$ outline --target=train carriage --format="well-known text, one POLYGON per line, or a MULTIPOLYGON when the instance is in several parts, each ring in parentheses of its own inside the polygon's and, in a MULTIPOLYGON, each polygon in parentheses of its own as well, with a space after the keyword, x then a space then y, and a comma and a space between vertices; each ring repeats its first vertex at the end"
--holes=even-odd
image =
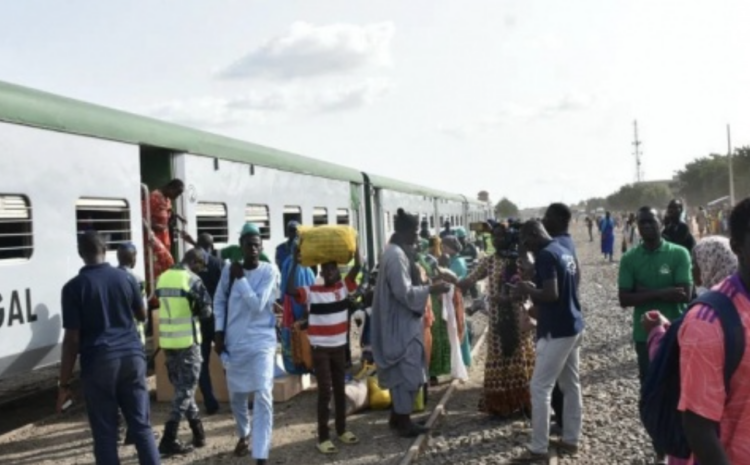
MULTIPOLYGON (((142 211, 142 199, 175 176, 185 181, 186 189, 173 208, 188 220, 187 232, 194 237, 205 231, 214 235, 218 247, 235 243, 242 224, 247 221, 259 223, 270 256, 275 245, 284 240, 286 222, 293 218, 307 224, 350 224, 359 231, 361 244, 372 266, 392 231, 392 217, 399 206, 423 216, 438 230, 443 218, 455 225, 466 225, 477 206, 461 196, 364 173, 354 169, 67 98, 0 82, 0 378, 59 362, 61 335, 60 287, 82 267, 76 248, 76 234, 89 228, 103 233, 108 245, 107 259, 114 264, 117 245, 130 240, 139 246, 138 273, 145 276, 142 218, 148 217, 148 211, 142 211)), ((177 240, 172 253, 179 258, 184 251, 184 243, 177 240)))

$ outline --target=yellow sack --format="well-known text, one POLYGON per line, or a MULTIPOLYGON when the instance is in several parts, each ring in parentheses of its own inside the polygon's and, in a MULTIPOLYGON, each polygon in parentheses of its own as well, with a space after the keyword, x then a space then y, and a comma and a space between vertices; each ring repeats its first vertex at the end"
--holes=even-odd
POLYGON ((346 265, 353 259, 357 246, 357 232, 351 226, 341 225, 328 225, 324 226, 302 226, 298 228, 301 258, 301 265, 309 267, 333 261, 340 265, 346 265))
POLYGON ((389 390, 381 389, 377 380, 377 376, 370 376, 367 380, 367 385, 370 408, 374 410, 383 410, 388 409, 391 405, 391 398, 389 390))

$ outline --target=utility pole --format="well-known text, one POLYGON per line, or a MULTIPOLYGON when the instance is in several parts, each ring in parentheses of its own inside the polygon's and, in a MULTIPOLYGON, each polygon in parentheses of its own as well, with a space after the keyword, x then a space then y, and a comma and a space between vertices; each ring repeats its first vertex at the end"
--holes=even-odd
POLYGON ((727 131, 728 153, 728 166, 729 174, 730 203, 733 207, 735 203, 735 190, 733 172, 733 157, 731 139, 730 125, 727 123, 727 131))
POLYGON ((634 141, 632 144, 634 147, 634 153, 636 165, 636 182, 639 183, 643 181, 642 163, 641 158, 642 154, 640 150, 641 142, 638 137, 638 130, 637 119, 634 123, 634 141))

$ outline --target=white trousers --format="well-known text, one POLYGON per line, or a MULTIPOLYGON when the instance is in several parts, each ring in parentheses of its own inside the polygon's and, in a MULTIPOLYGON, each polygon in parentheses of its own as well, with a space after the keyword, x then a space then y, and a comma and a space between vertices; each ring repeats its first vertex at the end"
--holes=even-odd
POLYGON ((273 393, 269 390, 254 391, 252 427, 248 407, 249 392, 230 392, 230 403, 235 420, 238 437, 246 438, 252 435, 252 456, 256 459, 268 459, 271 447, 273 428, 273 393))
POLYGON ((529 448, 533 453, 547 453, 549 440, 551 394, 557 381, 564 396, 563 413, 563 442, 572 445, 578 445, 580 438, 582 426, 582 396, 579 375, 579 357, 580 345, 583 333, 575 336, 564 338, 542 338, 537 342, 535 367, 530 386, 532 406, 532 436, 529 448))

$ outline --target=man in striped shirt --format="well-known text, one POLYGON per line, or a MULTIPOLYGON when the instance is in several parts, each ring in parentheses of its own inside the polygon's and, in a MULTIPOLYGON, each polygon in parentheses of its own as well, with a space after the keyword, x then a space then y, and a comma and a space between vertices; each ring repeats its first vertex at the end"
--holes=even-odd
POLYGON ((345 381, 347 342, 347 336, 349 329, 350 303, 348 296, 357 289, 356 278, 361 268, 361 256, 357 249, 354 264, 343 281, 336 261, 322 264, 321 273, 324 283, 319 285, 297 287, 295 280, 299 258, 298 254, 290 272, 286 292, 299 303, 309 305, 308 324, 308 336, 312 349, 314 370, 318 385, 318 450, 325 454, 336 453, 337 449, 331 441, 328 427, 329 411, 332 389, 335 406, 335 423, 337 435, 340 441, 346 444, 354 444, 360 441, 355 435, 346 429, 346 408, 345 381))

